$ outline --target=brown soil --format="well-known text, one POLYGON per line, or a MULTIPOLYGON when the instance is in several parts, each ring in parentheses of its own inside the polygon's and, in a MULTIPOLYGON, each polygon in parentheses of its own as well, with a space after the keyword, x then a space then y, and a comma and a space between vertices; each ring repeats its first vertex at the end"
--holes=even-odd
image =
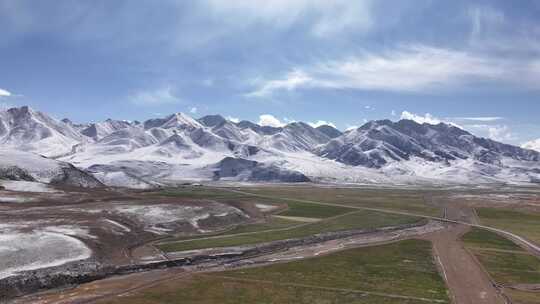
POLYGON ((470 227, 463 225, 453 225, 452 227, 426 235, 422 238, 432 241, 433 245, 435 257, 440 266, 442 274, 446 281, 451 294, 452 301, 456 304, 504 304, 505 301, 484 270, 471 254, 464 248, 460 239, 462 235, 468 231, 470 227))

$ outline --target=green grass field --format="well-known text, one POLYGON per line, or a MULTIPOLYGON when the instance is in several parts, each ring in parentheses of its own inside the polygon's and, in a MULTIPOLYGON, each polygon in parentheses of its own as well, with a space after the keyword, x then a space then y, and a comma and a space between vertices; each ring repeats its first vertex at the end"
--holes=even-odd
POLYGON ((279 197, 313 201, 359 207, 376 208, 413 213, 422 215, 435 216, 441 215, 441 209, 426 202, 424 195, 428 193, 416 190, 392 189, 385 189, 347 188, 328 188, 304 186, 296 186, 292 187, 275 187, 253 188, 242 188, 243 191, 271 197, 279 197))
POLYGON ((216 236, 222 236, 263 231, 288 228, 299 225, 304 224, 297 221, 276 217, 270 215, 265 218, 265 222, 250 224, 240 225, 228 230, 210 234, 205 234, 189 236, 176 237, 165 240, 165 242, 170 242, 186 240, 192 240, 216 236))
POLYGON ((476 211, 480 220, 483 225, 489 226, 509 231, 529 239, 539 244, 540 244, 540 213, 536 213, 531 211, 526 212, 507 209, 483 208, 477 208, 476 211))
POLYGON ((188 279, 160 284, 133 294, 102 302, 102 304, 145 303, 181 303, 186 304, 197 303, 214 304, 229 303, 234 304, 269 303, 313 303, 317 304, 344 303, 358 304, 437 303, 449 303, 445 284, 438 272, 432 256, 430 241, 408 240, 386 245, 348 250, 321 257, 261 267, 195 275, 188 279))
POLYGON ((226 235, 214 238, 201 239, 197 239, 186 241, 163 243, 159 245, 160 249, 166 252, 172 252, 217 247, 222 247, 235 246, 260 243, 286 239, 304 237, 323 232, 330 232, 343 230, 376 228, 414 223, 420 220, 420 218, 402 215, 388 214, 370 211, 364 211, 360 210, 352 213, 339 216, 328 220, 312 223, 307 223, 295 228, 276 231, 264 231, 241 235, 228 236, 226 235))
POLYGON ((512 300, 514 304, 540 304, 540 295, 537 293, 531 292, 527 292, 516 290, 508 289, 504 291, 512 300))
POLYGON ((462 239, 468 247, 472 247, 480 249, 492 249, 505 250, 518 251, 522 251, 524 250, 513 242, 494 233, 487 230, 477 228, 473 228, 473 229, 464 235, 462 239))
MULTIPOLYGON (((327 188, 308 186, 285 186, 233 188, 224 189, 209 187, 199 187, 183 186, 185 187, 170 188, 156 192, 152 192, 146 195, 152 196, 157 195, 194 199, 230 200, 253 199, 274 203, 296 204, 299 212, 311 214, 316 217, 332 216, 327 206, 292 201, 288 199, 306 200, 316 202, 336 204, 345 206, 375 208, 414 213, 419 215, 436 216, 441 215, 441 209, 427 202, 424 196, 430 193, 416 190, 353 188, 327 188), (230 190, 239 190, 246 193, 233 192, 230 190), (249 195, 252 193, 260 196, 249 195)), ((339 207, 335 207, 333 215, 340 214, 339 207)), ((290 210, 292 216, 297 216, 294 210, 290 210)))
MULTIPOLYGON (((467 248, 469 248, 494 280, 499 284, 509 286, 519 284, 540 284, 540 260, 512 242, 492 232, 475 228, 463 236, 463 240, 467 248)), ((512 298, 517 303, 540 303, 540 295, 536 293, 512 291, 510 291, 509 296, 519 297, 521 299, 525 299, 529 298, 528 302, 512 298), (530 300, 536 298, 538 302, 530 302, 530 300)))

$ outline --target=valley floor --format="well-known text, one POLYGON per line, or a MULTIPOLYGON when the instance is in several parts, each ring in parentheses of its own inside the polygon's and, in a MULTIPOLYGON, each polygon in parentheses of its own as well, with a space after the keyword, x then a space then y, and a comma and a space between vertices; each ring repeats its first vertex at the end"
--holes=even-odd
MULTIPOLYGON (((521 235, 522 240, 503 233, 488 231, 493 227, 511 228, 513 214, 504 213, 510 208, 534 216, 540 214, 540 200, 537 193, 522 189, 487 190, 335 188, 303 186, 264 187, 241 188, 183 187, 164 191, 129 194, 132 199, 159 204, 183 201, 192 203, 202 200, 234 207, 249 215, 240 226, 220 223, 219 227, 230 227, 189 233, 167 233, 160 237, 148 237, 123 248, 125 260, 131 263, 168 262, 195 256, 215 257, 195 264, 110 277, 62 290, 52 290, 15 299, 12 303, 254 303, 423 303, 540 303, 540 256, 534 247, 534 233, 521 235), (493 256, 492 243, 499 244, 504 241, 514 245, 503 258, 503 250, 496 248, 499 255, 493 256), (490 194, 504 190, 504 200, 501 195, 491 203, 490 194), (498 218, 494 219, 487 210, 497 212, 498 218), (478 237, 478 230, 496 235, 482 234, 478 237), (525 252, 529 262, 521 262, 525 252)), ((536 230, 537 221, 519 222, 524 232, 536 230)), ((217 225, 200 222, 203 228, 217 225)), ((177 232, 180 227, 167 227, 177 232)))

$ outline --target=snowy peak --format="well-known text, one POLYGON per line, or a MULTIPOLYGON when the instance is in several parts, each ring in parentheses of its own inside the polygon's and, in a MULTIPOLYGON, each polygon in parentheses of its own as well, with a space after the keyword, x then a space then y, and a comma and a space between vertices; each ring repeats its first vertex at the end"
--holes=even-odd
POLYGON ((332 139, 337 137, 343 134, 341 131, 329 125, 322 125, 315 128, 320 132, 321 132, 327 136, 332 139))
POLYGON ((228 121, 223 117, 220 115, 207 115, 197 120, 203 125, 211 128, 224 124, 228 121))
MULTIPOLYGON (((404 176, 402 180, 418 175, 436 179, 440 175, 450 179, 457 177, 486 180, 540 181, 540 153, 476 136, 455 126, 446 124, 419 124, 410 120, 391 121, 387 120, 371 121, 358 128, 343 133, 331 126, 314 127, 302 122, 294 122, 281 127, 262 126, 249 121, 232 122, 219 115, 209 115, 196 120, 183 113, 177 113, 161 118, 150 119, 142 123, 108 119, 102 122, 77 124, 67 119, 60 121, 27 107, 0 111, 0 148, 31 151, 68 162, 83 168, 94 168, 93 174, 107 180, 124 173, 158 183, 163 179, 173 180, 186 177, 193 179, 275 180, 288 181, 317 180, 347 180, 354 175, 354 180, 392 180, 404 176)), ((24 172, 14 171, 11 176, 25 176, 24 172)))
POLYGON ((92 123, 88 126, 80 131, 82 134, 95 140, 99 140, 111 134, 116 131, 132 127, 132 123, 125 121, 121 121, 117 120, 107 119, 106 121, 97 123, 92 123))
POLYGON ((249 121, 243 120, 236 124, 239 127, 243 129, 249 129, 261 135, 273 135, 281 131, 283 129, 279 127, 266 126, 262 126, 249 121))
POLYGON ((74 145, 81 141, 81 136, 72 126, 61 121, 56 120, 43 113, 34 110, 26 106, 18 108, 11 108, 4 111, 0 111, 0 144, 5 147, 19 148, 23 148, 30 151, 36 151, 49 156, 54 156, 63 154, 70 151, 74 145))
POLYGON ((201 124, 189 116, 183 113, 175 113, 166 118, 164 124, 159 127, 167 129, 170 128, 181 128, 188 129, 201 128, 202 126, 201 124))
POLYGON ((468 159, 489 164, 501 164, 505 157, 519 161, 540 161, 540 154, 517 147, 496 142, 489 139, 475 137, 468 132, 454 126, 442 123, 437 125, 425 124, 419 124, 410 120, 403 120, 396 122, 387 120, 369 122, 357 129, 346 132, 341 136, 334 139, 316 151, 316 154, 348 164, 379 168, 391 162, 407 160, 416 157, 432 162, 447 162, 462 159, 468 159))
POLYGON ((327 135, 314 128, 307 124, 302 122, 295 122, 287 125, 283 128, 283 131, 273 136, 277 137, 279 136, 283 140, 287 141, 291 147, 301 150, 311 150, 317 146, 321 144, 327 143, 330 139, 327 135))
POLYGON ((176 113, 163 118, 157 118, 148 120, 143 123, 144 129, 148 130, 152 128, 158 128, 169 129, 173 128, 186 129, 192 129, 204 127, 199 122, 187 115, 183 113, 176 113))

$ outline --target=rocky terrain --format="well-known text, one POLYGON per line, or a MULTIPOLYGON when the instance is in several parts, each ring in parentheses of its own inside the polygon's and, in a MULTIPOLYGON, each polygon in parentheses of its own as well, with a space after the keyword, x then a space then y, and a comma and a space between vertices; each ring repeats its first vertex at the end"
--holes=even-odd
POLYGON ((435 125, 405 120, 395 122, 387 120, 371 121, 358 128, 342 132, 328 125, 315 128, 303 122, 294 122, 281 127, 262 126, 248 121, 232 122, 219 115, 211 115, 196 119, 182 113, 177 113, 161 118, 150 119, 144 122, 111 120, 94 123, 75 123, 68 119, 57 121, 46 114, 27 107, 19 107, 0 112, 0 147, 2 151, 0 174, 9 179, 48 182, 93 187, 101 184, 146 189, 170 183, 193 181, 236 181, 370 183, 410 184, 417 183, 439 184, 444 183, 536 183, 540 181, 540 153, 535 151, 481 138, 455 126, 442 123, 435 125), (36 166, 24 166, 24 159, 31 159, 36 166))

